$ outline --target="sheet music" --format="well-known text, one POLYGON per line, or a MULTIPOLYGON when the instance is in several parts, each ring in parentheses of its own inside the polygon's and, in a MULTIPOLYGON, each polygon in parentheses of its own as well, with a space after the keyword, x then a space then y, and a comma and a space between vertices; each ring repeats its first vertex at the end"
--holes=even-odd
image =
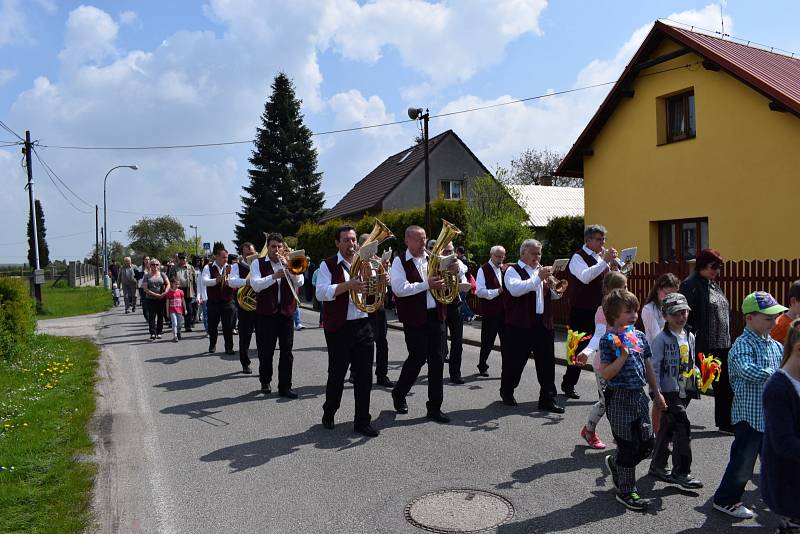
POLYGON ((622 250, 619 255, 619 258, 623 264, 630 263, 634 263, 637 253, 638 247, 631 247, 622 250))
POLYGON ((569 258, 562 258, 560 259, 556 259, 553 264, 552 269, 553 274, 557 273, 566 269, 569 262, 569 258))

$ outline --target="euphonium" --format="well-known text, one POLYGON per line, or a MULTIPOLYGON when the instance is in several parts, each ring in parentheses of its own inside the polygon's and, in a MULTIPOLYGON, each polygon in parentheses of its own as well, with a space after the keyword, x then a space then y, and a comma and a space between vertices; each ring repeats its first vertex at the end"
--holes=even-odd
POLYGON ((350 297, 354 305, 360 310, 367 313, 372 313, 380 309, 383 305, 387 286, 386 275, 386 269, 382 260, 375 258, 378 246, 384 241, 395 236, 380 220, 376 219, 372 231, 356 253, 349 272, 350 279, 356 278, 366 283, 366 289, 362 292, 350 289, 350 297))
MULTIPOLYGON (((239 306, 242 310, 250 312, 255 311, 257 302, 256 300, 257 294, 249 284, 250 274, 248 273, 246 280, 246 284, 238 290, 237 299, 239 306)), ((260 253, 249 256, 245 259, 246 263, 252 267, 252 262, 268 255, 268 242, 266 242, 260 253)))
POLYGON ((428 278, 439 275, 443 277, 445 285, 442 289, 431 290, 431 293, 435 300, 443 304, 449 304, 453 302, 458 295, 459 281, 459 275, 449 272, 449 270, 441 271, 440 267, 441 261, 441 254, 445 246, 463 233, 455 226, 442 218, 443 227, 431 252, 428 262, 428 278))

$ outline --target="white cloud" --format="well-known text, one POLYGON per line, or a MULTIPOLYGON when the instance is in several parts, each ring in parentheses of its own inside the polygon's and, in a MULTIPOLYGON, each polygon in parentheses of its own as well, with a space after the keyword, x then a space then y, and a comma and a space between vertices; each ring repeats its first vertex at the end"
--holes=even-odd
POLYGON ((0 86, 15 78, 17 75, 17 71, 10 69, 0 69, 0 86))
POLYGON ((119 13, 119 20, 120 24, 131 26, 141 24, 137 14, 134 11, 128 10, 119 13))
POLYGON ((542 34, 538 24, 538 17, 547 4, 547 0, 506 0, 491 2, 472 0, 444 1, 436 4, 415 0, 379 0, 361 5, 353 1, 340 0, 327 5, 319 36, 322 43, 330 43, 347 59, 372 62, 378 61, 386 48, 395 48, 406 66, 422 73, 438 86, 470 79, 479 69, 501 62, 506 45, 525 33, 542 34))
POLYGON ((19 0, 2 0, 0 3, 0 46, 21 42, 27 42, 31 40, 27 30, 27 20, 21 9, 21 4, 19 0))
POLYGON ((60 59, 68 64, 79 65, 87 61, 98 62, 116 53, 114 42, 117 36, 119 27, 107 13, 95 7, 82 5, 70 12, 66 25, 65 47, 59 55, 60 59))

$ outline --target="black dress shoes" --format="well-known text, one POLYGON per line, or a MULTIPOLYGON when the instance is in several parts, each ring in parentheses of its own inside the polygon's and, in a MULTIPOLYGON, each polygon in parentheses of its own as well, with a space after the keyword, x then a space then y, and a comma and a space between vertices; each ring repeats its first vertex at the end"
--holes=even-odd
POLYGON ((503 403, 504 404, 508 406, 517 406, 518 404, 516 400, 513 395, 501 395, 501 399, 503 403))
POLYGON ((283 389, 279 390, 279 395, 282 397, 291 398, 289 399, 294 399, 298 398, 298 395, 293 389, 289 388, 287 389, 283 389))
POLYGON ((322 420, 322 424, 324 428, 330 430, 334 429, 334 422, 333 418, 328 418, 327 416, 323 416, 322 420))
POLYGON ((478 376, 484 377, 488 377, 489 375, 487 371, 486 370, 482 370, 477 373, 478 376))
POLYGON ((580 399, 580 395, 573 390, 565 390, 563 395, 567 398, 572 399, 580 399))
POLYGON ((252 370, 251 370, 250 366, 246 365, 243 367, 242 373, 245 374, 252 374, 252 370))
POLYGON ((448 417, 440 411, 430 412, 426 413, 426 418, 430 419, 438 423, 445 424, 450 422, 450 418, 448 417))
POLYGON ((215 353, 216 350, 214 345, 210 345, 208 351, 210 353, 215 353))
POLYGON ((454 384, 465 384, 465 382, 461 376, 453 376, 450 378, 450 382, 454 384))
POLYGON ((381 376, 383 377, 378 377, 376 381, 377 384, 388 388, 393 388, 395 384, 386 376, 381 376))
POLYGON ((546 411, 551 413, 562 414, 565 412, 565 409, 552 401, 547 402, 539 401, 539 409, 542 411, 546 411))
POLYGON ((377 437, 380 433, 372 427, 369 423, 364 423, 366 424, 361 424, 354 426, 354 431, 365 436, 370 437, 377 437))
POLYGON ((397 413, 402 414, 408 414, 408 406, 405 398, 400 398, 396 397, 393 392, 392 396, 394 408, 397 413))
POLYGON ((261 392, 268 395, 272 393, 271 386, 270 384, 266 384, 261 386, 261 392))

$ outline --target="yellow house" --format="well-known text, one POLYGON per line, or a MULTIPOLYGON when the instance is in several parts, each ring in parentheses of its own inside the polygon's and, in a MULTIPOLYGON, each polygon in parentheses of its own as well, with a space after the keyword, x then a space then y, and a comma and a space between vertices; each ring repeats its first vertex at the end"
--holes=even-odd
POLYGON ((619 249, 638 245, 638 261, 686 261, 692 259, 700 248, 717 248, 727 260, 797 258, 800 254, 796 233, 800 212, 800 59, 656 22, 645 40, 561 164, 556 174, 584 178, 586 224, 601 223, 609 230, 609 245, 619 249))

